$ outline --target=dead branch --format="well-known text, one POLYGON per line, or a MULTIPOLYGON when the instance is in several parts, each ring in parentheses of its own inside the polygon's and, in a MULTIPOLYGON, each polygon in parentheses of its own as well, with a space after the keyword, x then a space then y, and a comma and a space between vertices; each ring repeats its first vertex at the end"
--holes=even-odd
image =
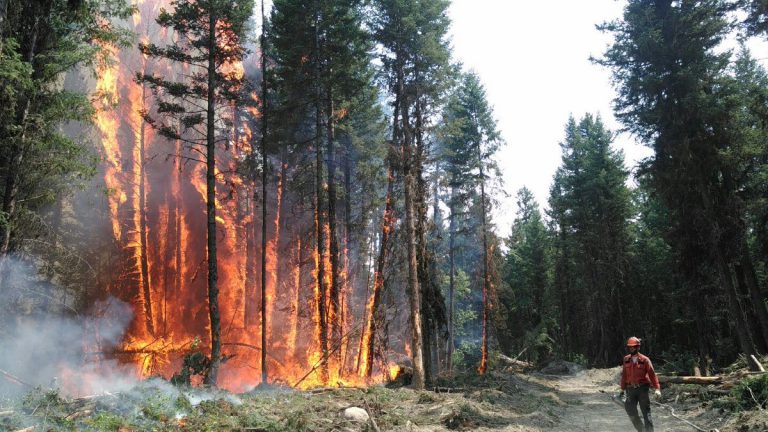
POLYGON ((462 392, 466 391, 466 388, 462 387, 441 387, 437 386, 432 388, 432 391, 436 393, 453 393, 462 392))
POLYGON ((358 324, 357 326, 350 330, 345 334, 341 337, 337 344, 320 359, 306 374, 293 385, 293 387, 297 387, 307 378, 330 359, 330 357, 344 345, 344 340, 356 334, 356 332, 360 330, 362 324, 358 324))
POLYGON ((749 392, 752 399, 755 403, 757 407, 761 412, 766 410, 762 407, 762 403, 758 401, 753 392, 753 391, 750 386, 746 386, 746 387, 749 392))
POLYGON ((324 387, 312 389, 307 391, 307 393, 314 394, 319 394, 327 392, 335 391, 340 390, 357 390, 364 391, 368 388, 357 386, 340 386, 338 387, 324 387))
POLYGON ((13 375, 2 369, 0 369, 0 375, 2 375, 9 380, 15 383, 26 386, 32 388, 34 388, 34 386, 13 375))
POLYGON ((363 399, 364 405, 365 405, 365 409, 368 414, 371 425, 375 432, 379 432, 381 431, 376 422, 369 405, 366 399, 363 399))
POLYGON ((723 381, 723 377, 719 376, 704 377, 690 376, 659 376, 658 378, 660 383, 675 384, 696 384, 700 385, 721 384, 723 381))
MULTIPOLYGON (((251 344, 240 342, 221 342, 222 347, 227 346, 232 346, 248 348, 260 352, 261 348, 251 344)), ((267 355, 270 359, 279 365, 284 367, 284 365, 279 359, 275 357, 270 353, 268 351, 267 355)))
POLYGON ((523 350, 518 353, 514 358, 514 360, 518 360, 522 355, 526 350, 527 352, 528 347, 526 346, 523 350))
POLYGON ((765 372, 765 369, 755 356, 756 355, 750 355, 747 359, 749 366, 750 370, 756 372, 765 372))

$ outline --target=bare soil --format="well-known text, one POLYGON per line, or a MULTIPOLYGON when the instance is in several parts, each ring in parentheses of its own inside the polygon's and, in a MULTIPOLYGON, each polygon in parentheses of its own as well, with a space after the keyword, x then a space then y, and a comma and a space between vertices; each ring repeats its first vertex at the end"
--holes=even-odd
MULTIPOLYGON (((541 377, 540 381, 553 387, 568 405, 560 417, 558 426, 549 430, 557 432, 578 431, 626 432, 634 430, 622 406, 614 396, 620 391, 618 386, 620 370, 618 367, 611 369, 594 369, 579 373, 573 376, 559 377, 541 377)), ((669 408, 654 403, 651 410, 656 432, 683 432, 696 431, 696 429, 671 415, 669 408)))

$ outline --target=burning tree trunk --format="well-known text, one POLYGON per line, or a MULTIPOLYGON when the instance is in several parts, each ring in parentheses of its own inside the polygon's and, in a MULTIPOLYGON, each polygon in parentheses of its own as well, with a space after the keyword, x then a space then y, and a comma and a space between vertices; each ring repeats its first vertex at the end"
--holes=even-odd
MULTIPOLYGON (((384 278, 383 274, 390 235, 392 231, 393 217, 393 197, 395 174, 395 156, 392 145, 390 144, 388 158, 387 189, 384 212, 382 220, 382 228, 378 255, 374 272, 374 279, 372 291, 368 302, 366 327, 361 340, 361 352, 358 356, 362 359, 358 363, 362 366, 359 371, 361 377, 371 377, 373 369, 373 359, 375 347, 378 313, 381 300, 381 293, 384 283, 384 278)), ((400 101, 399 95, 396 95, 393 108, 393 121, 392 144, 399 140, 400 132, 400 123, 399 119, 400 101)))
POLYGON ((210 371, 206 378, 206 384, 216 385, 221 358, 220 319, 218 296, 218 273, 216 249, 216 206, 215 125, 215 112, 217 75, 216 64, 216 31, 217 19, 215 10, 210 10, 208 28, 208 58, 207 71, 208 77, 207 100, 206 153, 206 190, 207 230, 208 294, 210 322, 211 348, 211 364, 210 371))
MULTIPOLYGON (((412 140, 409 122, 408 102, 404 102, 402 107, 403 153, 404 190, 406 219, 405 223, 408 261, 408 292, 410 299, 410 312, 412 328, 412 358, 414 371, 413 376, 413 387, 417 389, 423 389, 425 385, 423 346, 421 296, 421 290, 419 286, 416 222, 415 205, 414 201, 416 188, 414 176, 412 140)), ((403 83, 402 78, 399 86, 401 98, 404 98, 403 83)))
POLYGON ((163 11, 156 20, 161 26, 175 29, 186 43, 179 45, 175 44, 161 47, 151 43, 142 43, 138 46, 143 55, 158 57, 188 65, 192 68, 199 68, 199 73, 183 74, 180 82, 167 80, 165 76, 138 74, 136 79, 140 83, 148 83, 153 89, 164 109, 159 110, 163 119, 159 121, 150 117, 147 112, 143 112, 144 119, 158 130, 161 135, 174 141, 181 140, 204 157, 206 175, 204 197, 206 206, 207 268, 207 290, 210 339, 210 369, 205 379, 206 384, 216 385, 221 361, 221 328, 219 306, 219 280, 217 255, 216 148, 217 105, 228 108, 239 103, 243 76, 231 73, 222 73, 220 69, 241 63, 244 50, 240 49, 241 34, 251 6, 246 2, 225 1, 209 2, 197 2, 189 0, 178 0, 172 12, 163 11), (191 136, 182 133, 166 119, 176 119, 191 136), (204 66, 193 63, 196 58, 205 59, 204 66), (204 131, 195 128, 196 126, 205 127, 204 131))
POLYGON ((481 221, 482 239, 483 279, 482 294, 483 302, 482 325, 481 359, 478 369, 479 374, 483 374, 487 371, 488 353, 488 325, 489 311, 488 294, 490 282, 488 255, 487 224, 486 215, 486 206, 485 183, 483 164, 479 164, 480 176, 481 204, 481 221))
MULTIPOLYGON (((316 170, 315 211, 316 251, 316 273, 317 271, 315 301, 317 309, 317 329, 321 352, 324 359, 328 356, 328 338, 326 308, 325 262, 325 238, 322 205, 323 201, 322 152, 320 140, 316 138, 316 170)), ((328 378, 328 369, 326 361, 321 368, 321 378, 323 382, 327 382, 328 378)), ((318 114, 317 126, 320 127, 319 112, 318 114)))
MULTIPOLYGON (((261 61, 262 87, 261 134, 262 172, 262 228, 261 233, 262 237, 261 246, 261 362, 261 384, 267 384, 267 365, 266 361, 267 353, 267 304, 266 281, 267 233, 267 166, 268 162, 267 155, 268 113, 268 86, 266 66, 266 41, 265 26, 263 24, 261 36, 261 61)), ((262 0, 261 6, 262 24, 265 23, 264 0, 262 0)))
POLYGON ((303 264, 302 233, 298 232, 295 238, 294 267, 293 278, 293 295, 291 301, 290 331, 288 341, 288 346, 292 348, 294 358, 298 358, 298 342, 299 310, 301 303, 301 291, 302 273, 301 269, 303 264))
MULTIPOLYGON (((328 317, 331 328, 331 344, 335 347, 342 342, 341 312, 339 278, 339 251, 336 222, 336 183, 335 179, 336 169, 334 144, 335 138, 335 128, 333 114, 334 109, 331 89, 329 89, 327 105, 326 127, 327 137, 327 154, 326 158, 327 172, 328 213, 330 268, 330 285, 329 289, 330 305, 328 317)), ((342 350, 338 349, 336 353, 338 358, 341 358, 342 350)))
POLYGON ((316 259, 317 280, 316 291, 316 305, 318 312, 317 330, 323 362, 320 369, 321 379, 324 383, 328 381, 328 334, 326 308, 325 263, 325 225, 323 219, 323 184, 322 125, 321 90, 320 83, 321 73, 319 59, 320 52, 319 15, 319 8, 316 4, 314 19, 314 34, 315 54, 318 58, 314 61, 315 95, 315 136, 314 140, 316 156, 315 201, 316 259))
MULTIPOLYGON (((153 320, 151 288, 150 283, 148 253, 147 241, 146 186, 145 162, 146 160, 146 122, 141 118, 139 129, 139 160, 133 162, 138 165, 139 208, 135 210, 139 212, 140 260, 141 279, 145 318, 145 323, 148 334, 154 335, 155 331, 153 320)), ((146 95, 146 85, 140 82, 141 88, 140 100, 142 105, 142 110, 146 111, 145 101, 146 95)), ((142 74, 147 74, 146 62, 144 60, 142 74)))
MULTIPOLYGON (((344 185, 344 240, 344 267, 347 273, 347 286, 353 293, 356 286, 356 273, 350 269, 350 255, 353 249, 352 244, 352 210, 351 206, 352 186, 352 139, 347 135, 345 143, 344 185)), ((354 249, 357 250, 356 246, 354 249)), ((356 256, 359 257, 358 253, 356 256)))
MULTIPOLYGON (((421 291, 421 311, 423 322, 422 328, 423 334, 423 348, 425 375, 425 383, 431 383, 439 365, 435 360, 438 349, 438 333, 437 329, 445 325, 445 305, 436 278, 436 263, 427 238, 428 225, 427 210, 428 206, 427 202, 428 188, 424 175, 424 163, 427 151, 424 137, 424 120, 425 103, 424 96, 417 98, 415 106, 415 157, 413 161, 414 172, 416 183, 415 199, 416 231, 418 248, 419 280, 421 291)), ((418 81, 419 74, 415 76, 418 81)))

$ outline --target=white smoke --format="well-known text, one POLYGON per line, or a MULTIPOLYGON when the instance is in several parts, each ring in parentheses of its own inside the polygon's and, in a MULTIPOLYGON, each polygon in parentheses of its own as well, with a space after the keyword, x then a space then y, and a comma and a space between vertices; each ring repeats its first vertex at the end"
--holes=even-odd
POLYGON ((73 396, 125 390, 135 385, 138 379, 133 367, 119 364, 115 361, 104 356, 120 343, 133 316, 131 306, 113 297, 97 302, 83 315, 76 314, 72 305, 57 309, 64 313, 50 313, 53 308, 40 306, 55 301, 62 303, 66 302, 66 295, 62 297, 62 289, 47 283, 41 283, 34 268, 18 260, 6 259, 6 272, 0 287, 0 396, 14 396, 25 393, 37 386, 44 388, 60 389, 63 394, 73 396))

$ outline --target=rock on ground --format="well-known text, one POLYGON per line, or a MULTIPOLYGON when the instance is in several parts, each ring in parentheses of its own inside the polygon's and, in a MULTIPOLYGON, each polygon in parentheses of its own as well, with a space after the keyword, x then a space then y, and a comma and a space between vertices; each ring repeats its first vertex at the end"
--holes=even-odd
POLYGON ((369 421, 369 416, 366 410, 358 407, 349 407, 342 412, 342 416, 346 419, 351 421, 363 423, 369 421))

